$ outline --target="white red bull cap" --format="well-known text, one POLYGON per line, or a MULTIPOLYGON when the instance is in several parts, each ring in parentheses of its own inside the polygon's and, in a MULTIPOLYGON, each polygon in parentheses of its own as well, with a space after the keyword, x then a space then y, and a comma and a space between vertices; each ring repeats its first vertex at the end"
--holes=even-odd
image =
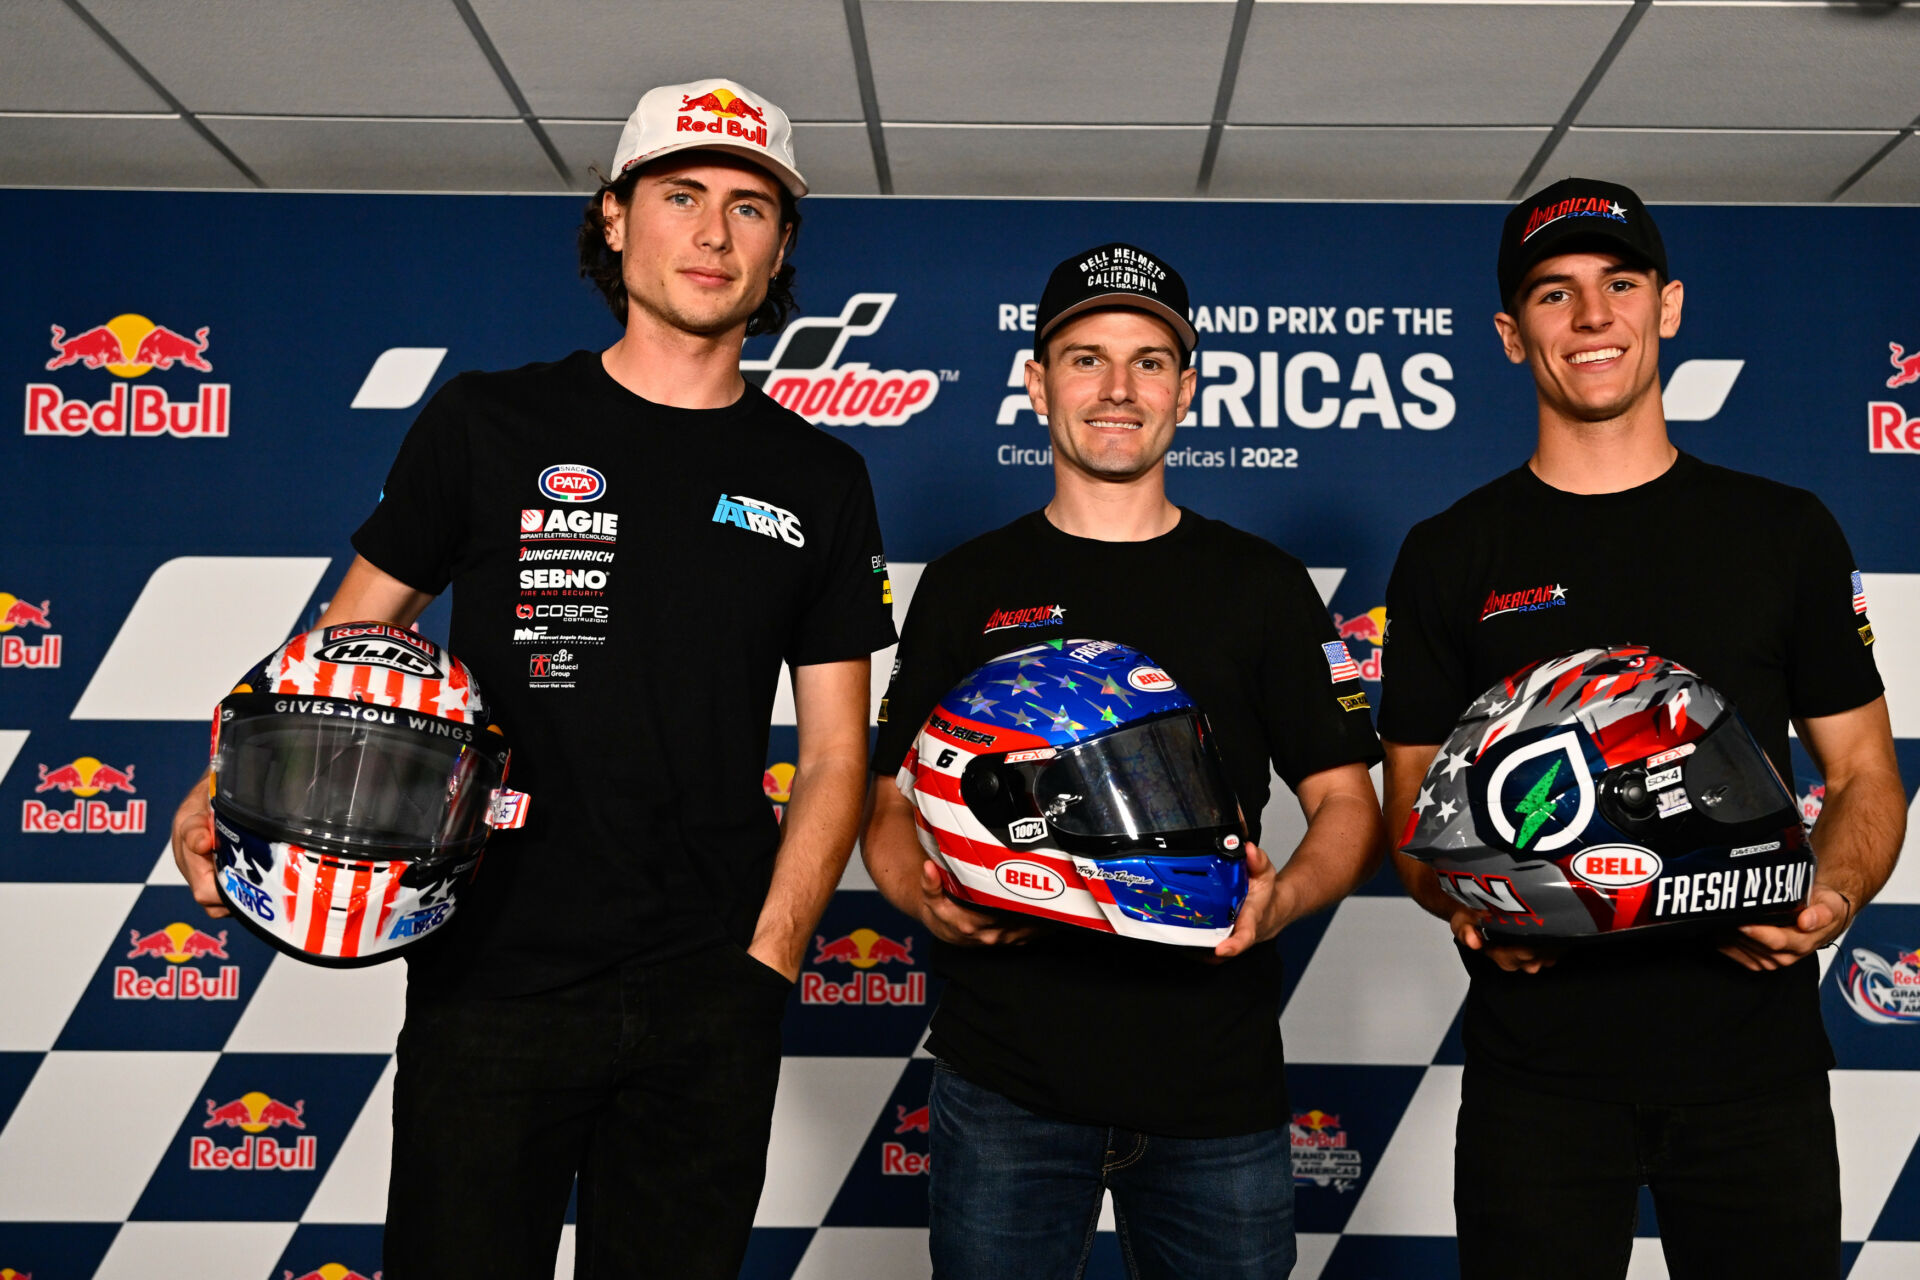
POLYGON ((699 148, 733 153, 757 163, 777 177, 796 198, 806 195, 808 187, 794 164, 791 123, 785 113, 770 101, 735 82, 718 78, 656 87, 642 96, 624 127, 613 161, 612 177, 617 178, 632 167, 678 151, 699 148))

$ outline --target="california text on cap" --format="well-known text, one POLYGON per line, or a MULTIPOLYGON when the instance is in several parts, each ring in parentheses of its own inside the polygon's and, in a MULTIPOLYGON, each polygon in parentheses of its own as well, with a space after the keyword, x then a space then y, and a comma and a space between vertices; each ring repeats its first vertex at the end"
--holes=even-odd
POLYGON ((1044 344, 1049 333, 1070 318, 1093 309, 1113 307, 1141 310, 1164 320, 1172 327, 1183 348, 1183 358, 1196 346, 1196 333, 1188 317, 1189 300, 1186 285, 1179 274, 1155 256, 1135 246, 1115 242, 1079 253, 1057 265, 1051 274, 1043 292, 1036 318, 1035 345, 1044 344))

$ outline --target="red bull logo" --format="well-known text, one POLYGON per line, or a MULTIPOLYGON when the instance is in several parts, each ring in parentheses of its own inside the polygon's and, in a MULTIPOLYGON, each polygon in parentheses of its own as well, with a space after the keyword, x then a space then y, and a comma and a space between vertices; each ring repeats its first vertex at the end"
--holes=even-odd
POLYGON ((1333 619, 1339 639, 1354 647, 1361 640, 1373 647, 1371 653, 1359 661, 1360 679, 1377 683, 1382 679, 1383 657, 1382 649, 1386 643, 1387 609, 1382 605, 1350 618, 1334 612, 1333 619))
POLYGON ((926 1003, 926 973, 916 965, 912 952, 913 939, 896 940, 865 927, 831 940, 817 934, 811 964, 845 963, 860 971, 839 983, 816 971, 803 972, 800 983, 802 1004, 816 1005, 918 1006, 926 1003), (891 980, 884 972, 869 972, 879 966, 896 962, 910 969, 899 982, 891 980))
POLYGON ((933 402, 944 376, 931 370, 876 370, 863 363, 838 364, 848 340, 877 332, 898 296, 893 293, 857 293, 848 300, 838 317, 803 317, 785 326, 767 360, 742 360, 741 369, 746 380, 764 388, 771 397, 817 426, 900 426, 933 402))
POLYGON ((140 834, 146 831, 146 799, 135 799, 121 809, 114 809, 108 801, 92 799, 95 795, 116 790, 128 793, 135 792, 133 764, 121 770, 88 755, 52 769, 41 763, 35 794, 54 791, 75 795, 75 805, 61 810, 34 798, 23 802, 22 831, 29 834, 140 834))
POLYGON ((37 604, 5 592, 0 592, 0 669, 21 668, 58 668, 61 663, 62 636, 55 634, 44 635, 36 645, 28 643, 25 635, 7 634, 19 629, 32 628, 49 632, 51 601, 44 599, 37 604))
POLYGON ((382 1280, 382 1271, 376 1271, 369 1277, 339 1263, 329 1263, 298 1276, 289 1269, 283 1269, 283 1280, 382 1280))
POLYGON ((1908 355, 1900 344, 1889 343, 1891 354, 1889 362, 1897 372, 1887 380, 1886 385, 1890 390, 1914 383, 1920 383, 1920 350, 1908 355))
POLYGON ((190 963, 195 961, 230 958, 225 948, 228 934, 224 929, 215 936, 185 923, 177 922, 143 935, 138 929, 130 930, 128 959, 164 960, 168 967, 157 976, 147 976, 131 965, 118 965, 113 972, 113 998, 117 1000, 236 1000, 239 995, 239 966, 223 965, 214 977, 190 963))
POLYGON ((897 1124, 893 1131, 896 1135, 911 1132, 928 1133, 930 1126, 929 1114, 931 1108, 926 1105, 910 1112, 905 1106, 896 1105, 897 1124))
POLYGON ((1355 1189, 1362 1172, 1360 1153, 1350 1149, 1349 1134, 1341 1127, 1341 1116, 1314 1109, 1292 1114, 1289 1130, 1292 1162, 1295 1182, 1333 1188, 1341 1192, 1355 1189))
POLYGON ((32 1280, 31 1273, 23 1273, 9 1267, 0 1269, 0 1280, 32 1280))
POLYGON ((1800 809, 1803 822, 1809 825, 1817 821, 1823 811, 1826 786, 1822 783, 1810 786, 1806 794, 1800 797, 1800 809))
POLYGON ((717 88, 699 95, 683 95, 683 104, 676 119, 676 132, 716 133, 761 147, 767 146, 768 134, 763 110, 724 88, 717 88), (705 120, 699 119, 696 112, 705 112, 713 118, 705 120))
POLYGON ((790 801, 792 783, 797 769, 792 763, 778 762, 768 767, 763 776, 763 791, 772 806, 777 821, 783 821, 785 805, 790 801))
MULTIPOLYGON (((930 1154, 911 1150, 900 1142, 888 1141, 882 1144, 881 1159, 881 1173, 888 1176, 910 1176, 928 1174, 931 1164, 930 1154)), ((928 1133, 930 1128, 930 1108, 927 1104, 911 1110, 903 1105, 895 1104, 896 1121, 893 1133, 897 1135, 912 1133, 928 1133)))
MULTIPOLYGON (((106 399, 95 402, 69 398, 54 384, 30 383, 27 388, 25 434, 44 436, 101 435, 147 437, 224 437, 228 434, 230 384, 202 383, 193 401, 174 402, 163 387, 115 383, 106 399)), ((50 325, 54 355, 44 366, 51 371, 72 367, 105 371, 121 379, 137 379, 154 370, 168 371, 178 367, 205 373, 213 370, 205 355, 209 345, 209 327, 199 327, 191 337, 137 314, 127 313, 71 335, 60 325, 50 325)))
POLYGON ((1909 418, 1903 406, 1894 402, 1872 401, 1868 405, 1870 453, 1920 453, 1920 417, 1909 418))
POLYGON ((289 1104, 254 1090, 223 1105, 207 1098, 204 1129, 235 1128, 245 1135, 238 1146, 221 1146, 211 1137, 195 1136, 189 1142, 189 1166, 196 1171, 249 1170, 312 1171, 317 1169, 317 1138, 311 1135, 295 1137, 291 1144, 280 1145, 268 1132, 285 1128, 304 1131, 304 1100, 289 1104))

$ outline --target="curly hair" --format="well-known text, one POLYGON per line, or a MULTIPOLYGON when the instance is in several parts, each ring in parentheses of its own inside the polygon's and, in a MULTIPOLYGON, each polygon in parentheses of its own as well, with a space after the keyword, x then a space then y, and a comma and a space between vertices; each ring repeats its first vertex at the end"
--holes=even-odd
MULTIPOLYGON (((622 257, 608 246, 605 233, 606 221, 602 213, 603 197, 610 191, 621 206, 628 206, 644 166, 635 166, 612 180, 605 179, 587 203, 577 235, 580 275, 598 289, 616 320, 625 325, 629 301, 622 275, 622 257)), ((797 308, 792 289, 795 270, 792 258, 802 219, 795 199, 783 184, 777 183, 780 201, 780 224, 786 235, 786 256, 758 308, 748 317, 746 336, 778 333, 797 308)))

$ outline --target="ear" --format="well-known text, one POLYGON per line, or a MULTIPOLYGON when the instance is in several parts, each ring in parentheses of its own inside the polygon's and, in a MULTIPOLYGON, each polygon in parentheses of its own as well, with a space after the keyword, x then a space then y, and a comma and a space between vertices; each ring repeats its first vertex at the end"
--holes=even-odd
POLYGON ((1518 323, 1514 316, 1504 311, 1497 314, 1492 318, 1504 352, 1511 363, 1518 364, 1527 363, 1527 354, 1525 344, 1521 337, 1518 323))
POLYGON ((1661 297, 1660 333, 1661 339, 1672 339, 1680 329, 1684 299, 1684 286, 1680 280, 1671 280, 1662 288, 1661 297))
POLYGON ((605 240, 610 250, 616 254, 624 251, 627 210, 611 192, 602 192, 602 214, 605 240))
POLYGON ((1197 388, 1197 370, 1189 363, 1181 372, 1176 407, 1175 421, 1176 425, 1185 419, 1197 388))
POLYGON ((1035 412, 1044 420, 1048 417, 1045 383, 1045 367, 1035 360, 1029 359, 1024 366, 1024 374, 1027 390, 1035 412))
POLYGON ((790 223, 783 231, 780 244, 771 267, 770 280, 777 277, 784 266, 785 256, 791 243, 793 228, 790 223))

